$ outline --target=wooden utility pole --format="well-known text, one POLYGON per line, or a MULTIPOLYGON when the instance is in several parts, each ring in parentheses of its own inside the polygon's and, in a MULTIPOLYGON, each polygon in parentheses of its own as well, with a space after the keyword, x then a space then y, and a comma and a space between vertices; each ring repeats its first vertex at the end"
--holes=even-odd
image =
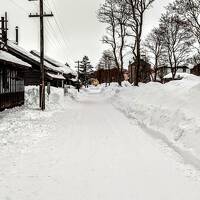
POLYGON ((1 39, 0 45, 0 49, 4 49, 4 48, 7 44, 7 39, 8 41, 7 36, 8 27, 7 25, 8 21, 7 16, 7 12, 5 13, 5 17, 1 17, 0 23, 1 21, 0 34, 0 41, 1 39))
POLYGON ((77 88, 79 93, 80 91, 80 61, 76 61, 78 62, 74 62, 78 64, 78 85, 77 88))
POLYGON ((111 83, 111 76, 110 78, 111 74, 111 59, 112 58, 108 57, 108 70, 109 84, 110 87, 111 83))
MULTIPOLYGON (((40 14, 30 14, 29 17, 39 17, 40 19, 40 63, 41 77, 40 94, 40 106, 43 111, 45 110, 45 77, 44 60, 44 17, 53 17, 53 13, 52 12, 49 14, 44 13, 44 4, 43 0, 39 0, 40 10, 40 14)), ((39 1, 37 0, 28 0, 31 1, 39 1)))

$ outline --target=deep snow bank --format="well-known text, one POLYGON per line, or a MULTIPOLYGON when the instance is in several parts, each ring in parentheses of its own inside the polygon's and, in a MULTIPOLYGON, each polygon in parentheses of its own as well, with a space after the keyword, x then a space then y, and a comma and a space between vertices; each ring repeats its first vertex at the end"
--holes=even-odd
MULTIPOLYGON (((47 111, 59 110, 64 108, 65 107, 72 102, 74 98, 75 99, 77 95, 77 91, 72 87, 71 89, 68 89, 68 92, 65 96, 64 94, 64 90, 63 88, 59 88, 51 87, 51 92, 49 96, 46 92, 46 107, 47 111)), ((27 86, 25 90, 25 107, 28 108, 37 108, 39 105, 39 87, 33 86, 27 86)))
POLYGON ((52 116, 57 112, 70 109, 72 104, 75 103, 74 99, 76 98, 77 92, 75 89, 69 89, 69 93, 64 97, 64 90, 61 88, 57 88, 51 87, 51 94, 49 97, 46 93, 46 110, 42 112, 39 108, 39 88, 35 86, 30 86, 25 88, 25 105, 21 107, 18 107, 0 112, 0 150, 7 148, 13 148, 15 152, 18 145, 20 152, 23 147, 21 146, 28 146, 33 143, 39 141, 43 137, 49 134, 48 133, 49 126, 53 125, 54 120, 52 116))
POLYGON ((192 153, 200 158, 200 111, 199 107, 200 97, 200 78, 192 75, 190 75, 179 81, 175 81, 168 83, 164 85, 157 83, 150 83, 142 85, 139 87, 130 87, 121 89, 112 87, 104 94, 114 94, 116 98, 112 98, 113 104, 119 109, 124 112, 127 116, 131 118, 135 118, 139 123, 144 125, 144 126, 162 134, 170 141, 177 145, 181 148, 186 148, 192 153))

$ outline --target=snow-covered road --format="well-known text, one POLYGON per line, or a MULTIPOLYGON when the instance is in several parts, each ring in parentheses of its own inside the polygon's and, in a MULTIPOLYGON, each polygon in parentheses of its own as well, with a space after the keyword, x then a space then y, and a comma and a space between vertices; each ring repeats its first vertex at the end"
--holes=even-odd
POLYGON ((5 157, 0 158, 0 200, 106 200, 200 200, 200 182, 189 176, 187 177, 184 173, 178 166, 176 159, 172 157, 166 156, 165 152, 160 149, 160 146, 156 140, 150 137, 139 128, 136 123, 129 121, 124 115, 114 108, 110 102, 101 94, 95 92, 93 93, 85 92, 80 95, 78 102, 72 104, 70 109, 67 108, 61 112, 56 113, 43 123, 49 123, 46 128, 49 132, 48 137, 42 138, 41 141, 34 145, 26 152, 15 155, 14 161, 11 159, 3 160, 5 157))

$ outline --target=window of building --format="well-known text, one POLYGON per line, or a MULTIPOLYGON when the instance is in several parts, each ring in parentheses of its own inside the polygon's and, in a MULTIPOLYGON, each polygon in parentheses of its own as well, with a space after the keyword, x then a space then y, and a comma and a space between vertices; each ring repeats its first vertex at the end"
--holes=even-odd
POLYGON ((2 84, 4 92, 7 92, 9 89, 9 73, 8 69, 4 68, 3 69, 2 76, 3 74, 2 80, 2 84))
POLYGON ((2 80, 3 75, 2 72, 3 72, 1 68, 0 69, 0 94, 3 93, 3 88, 2 83, 3 85, 2 80))

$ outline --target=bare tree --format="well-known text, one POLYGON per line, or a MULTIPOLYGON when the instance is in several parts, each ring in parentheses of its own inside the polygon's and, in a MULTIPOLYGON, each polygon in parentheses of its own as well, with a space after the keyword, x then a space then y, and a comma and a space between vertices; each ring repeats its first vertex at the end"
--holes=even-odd
POLYGON ((150 7, 155 0, 125 0, 129 8, 127 14, 129 14, 129 23, 128 23, 130 30, 129 36, 133 37, 133 42, 132 49, 134 60, 136 60, 137 65, 135 71, 135 76, 134 85, 137 86, 138 86, 139 79, 138 81, 139 73, 139 71, 141 55, 141 40, 143 29, 144 21, 144 17, 145 13, 150 7))
POLYGON ((107 24, 107 35, 103 36, 103 42, 110 45, 112 49, 115 61, 116 66, 118 69, 118 82, 121 87, 121 81, 122 73, 121 75, 124 65, 124 50, 125 46, 126 28, 127 15, 126 14, 126 8, 127 6, 124 0, 105 0, 105 2, 100 8, 98 12, 98 18, 100 22, 107 24))
POLYGON ((99 21, 106 24, 107 26, 106 31, 107 29, 107 35, 103 36, 103 42, 110 45, 112 48, 114 57, 115 57, 116 66, 119 67, 120 65, 118 61, 117 54, 117 38, 116 34, 117 28, 117 24, 115 16, 115 2, 114 4, 113 0, 106 0, 106 2, 102 5, 98 11, 98 17, 99 21))
POLYGON ((124 52, 126 45, 127 28, 128 18, 129 20, 129 15, 127 15, 127 11, 128 9, 127 4, 125 0, 115 0, 117 8, 115 14, 116 12, 116 19, 118 27, 117 32, 118 36, 120 40, 119 46, 119 50, 120 66, 121 67, 120 70, 121 70, 119 74, 118 72, 118 79, 121 81, 119 82, 123 81, 121 80, 123 72, 124 64, 124 52))
POLYGON ((115 62, 114 55, 113 57, 113 52, 109 50, 105 50, 102 54, 102 58, 101 56, 98 66, 99 69, 104 69, 104 72, 105 70, 107 74, 106 81, 106 86, 108 82, 110 86, 111 80, 111 69, 116 67, 115 62))
MULTIPOLYGON (((190 29, 194 35, 198 42, 198 43, 200 47, 200 1, 198 0, 175 0, 173 3, 169 4, 168 9, 170 12, 174 12, 174 13, 179 15, 180 18, 182 18, 182 20, 186 20, 188 23, 188 27, 189 25, 190 29)), ((200 54, 200 49, 198 48, 197 48, 199 56, 200 54)))
POLYGON ((195 54, 190 58, 188 59, 188 63, 193 66, 196 65, 198 65, 200 62, 200 54, 195 54))
POLYGON ((153 80, 155 81, 157 80, 158 68, 160 63, 161 65, 161 57, 164 52, 163 44, 164 44, 162 36, 161 38, 162 32, 162 30, 158 28, 154 28, 151 32, 147 37, 144 43, 144 46, 147 50, 150 56, 150 60, 152 60, 152 63, 154 67, 154 75, 153 80))
POLYGON ((190 56, 190 52, 193 44, 194 42, 193 36, 188 27, 188 23, 185 21, 181 20, 179 16, 177 15, 169 14, 171 13, 167 12, 166 13, 162 15, 161 20, 160 29, 162 30, 160 36, 161 36, 164 43, 163 46, 164 50, 164 54, 162 56, 163 62, 168 63, 171 69, 172 77, 174 79, 176 75, 178 67, 178 66, 183 65, 185 64, 187 60, 190 56))

